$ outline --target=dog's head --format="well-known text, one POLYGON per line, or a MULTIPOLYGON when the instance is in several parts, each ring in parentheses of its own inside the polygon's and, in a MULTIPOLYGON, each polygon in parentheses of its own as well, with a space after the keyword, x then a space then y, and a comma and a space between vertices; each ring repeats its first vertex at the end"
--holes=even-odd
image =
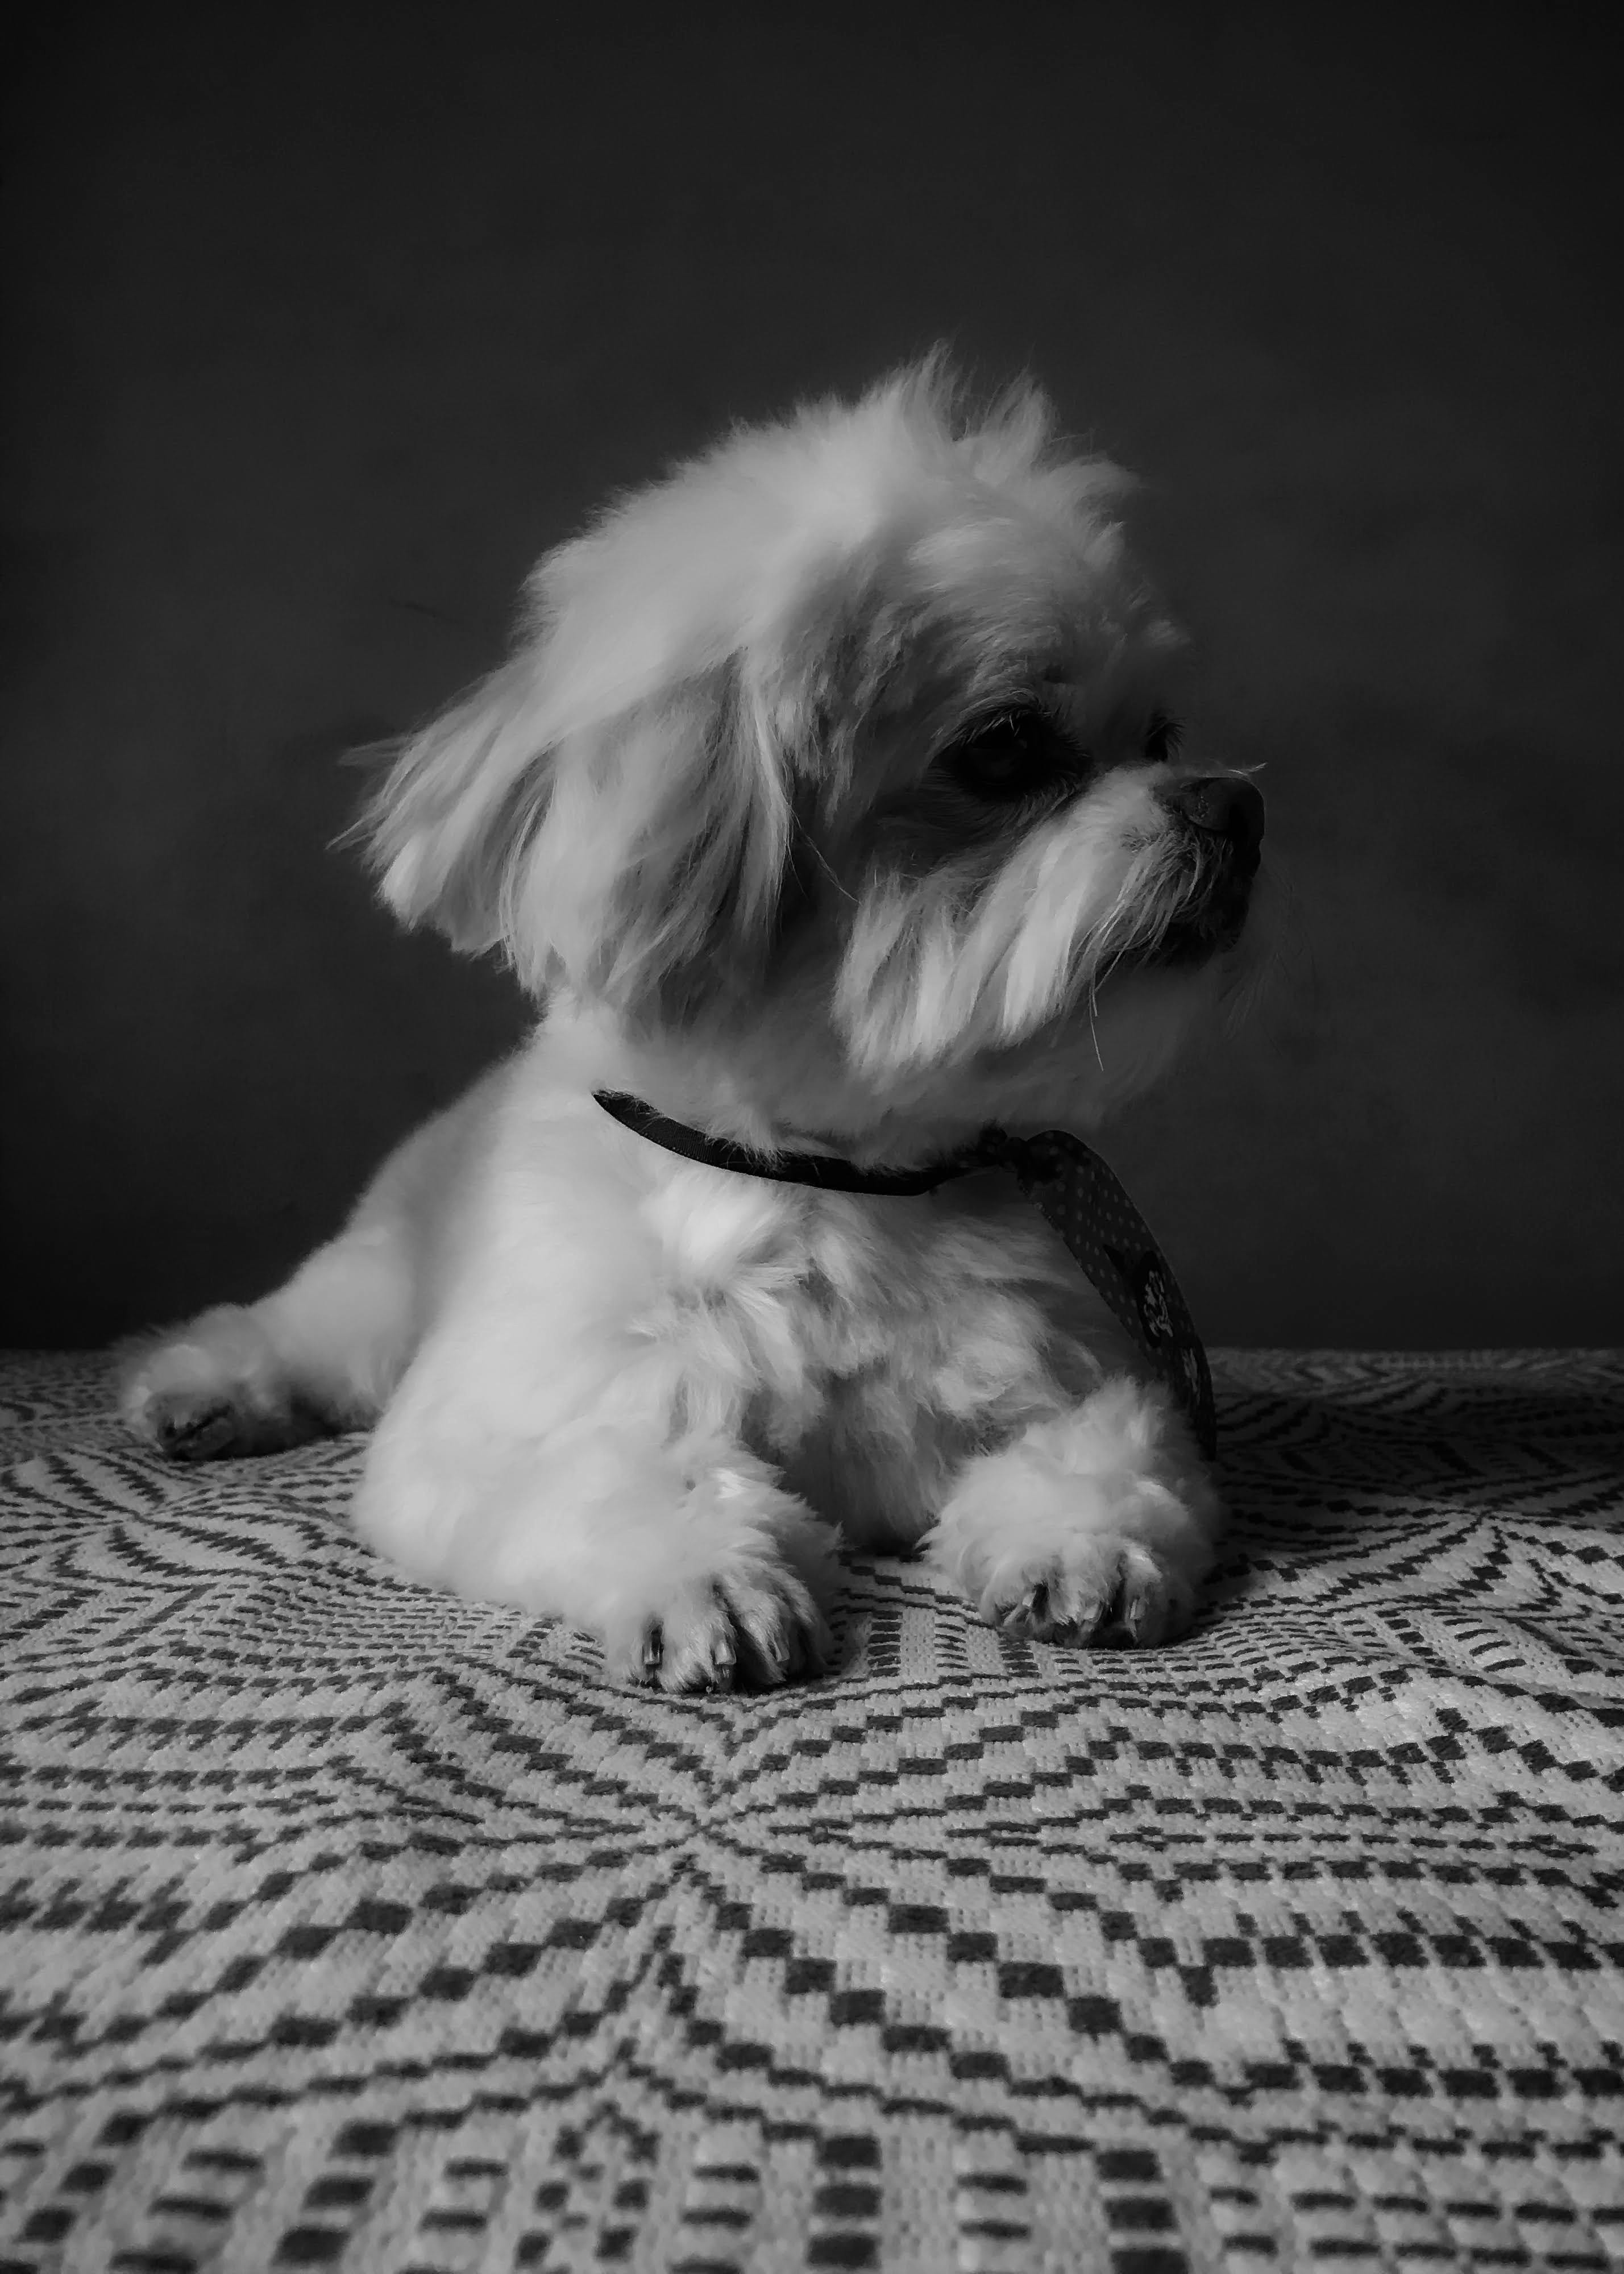
POLYGON ((1061 448, 1043 396, 1025 387, 976 419, 957 417, 953 383, 937 359, 880 386, 853 406, 817 405, 778 425, 743 432, 620 504, 539 564, 511 659, 402 752, 365 817, 386 900, 407 922, 432 921, 470 951, 500 947, 537 991, 565 990, 651 1040, 674 1033, 754 1067, 756 1081, 829 1106, 821 1126, 852 1133, 915 1108, 978 1118, 1090 1118, 1155 1074, 1213 1005, 1244 919, 1263 830, 1262 799, 1244 777, 1186 765, 1163 687, 1176 639, 1132 567, 1116 512, 1128 484, 1110 464, 1061 448))

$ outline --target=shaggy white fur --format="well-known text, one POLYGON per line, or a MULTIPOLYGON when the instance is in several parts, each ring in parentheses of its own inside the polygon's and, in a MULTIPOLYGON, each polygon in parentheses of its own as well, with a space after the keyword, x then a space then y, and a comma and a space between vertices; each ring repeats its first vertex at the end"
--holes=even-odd
POLYGON ((1246 784, 1181 766, 1156 689, 1173 637, 1135 577, 1113 511, 1123 478, 1056 445, 1044 400, 1029 388, 967 421, 936 360, 840 405, 741 434, 620 505, 540 565, 514 657, 401 752, 363 822, 389 905, 474 950, 500 947, 546 1005, 533 1042, 390 1157, 341 1235, 257 1306, 213 1311, 139 1354, 124 1382, 128 1418, 177 1455, 261 1449, 312 1428, 375 1421, 357 1516, 368 1538, 425 1580, 561 1616, 600 1635, 616 1671, 678 1690, 774 1683, 821 1664, 834 1530, 876 1546, 924 1545, 995 1623, 1049 1639, 1158 1641, 1186 1623, 1213 1550, 1217 1503, 1185 1428, 1056 1239, 996 1177, 911 1201, 829 1193, 681 1161, 605 1116, 593 1091, 629 1091, 679 1121, 765 1149, 833 1150, 869 1163, 919 1163, 995 1121, 1020 1134, 1061 1121, 1086 1127, 1162 1073, 1229 983, 1261 832, 1261 802, 1246 784))

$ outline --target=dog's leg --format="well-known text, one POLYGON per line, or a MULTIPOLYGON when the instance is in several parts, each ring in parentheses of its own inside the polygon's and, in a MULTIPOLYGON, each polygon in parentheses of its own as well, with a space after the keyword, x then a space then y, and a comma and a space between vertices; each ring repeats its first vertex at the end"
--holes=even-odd
POLYGON ((426 1303, 441 1226, 455 1204, 467 1148, 477 1141, 494 1093, 491 1078, 417 1131, 385 1161, 340 1236, 314 1252, 285 1284, 252 1306, 219 1306, 139 1346, 124 1363, 120 1383, 120 1408, 131 1426, 172 1457, 192 1460, 271 1451, 332 1430, 371 1422, 381 1409, 410 1355, 426 1303))
POLYGON ((192 1460, 270 1451, 374 1418, 399 1365, 412 1309, 410 1258, 396 1229, 383 1224, 348 1232, 315 1252, 283 1286, 253 1306, 218 1306, 135 1355, 125 1370, 120 1391, 121 1410, 131 1425, 171 1457, 192 1460))
POLYGON ((1053 1642, 1151 1645, 1174 1638, 1190 1623, 1199 1584, 1211 1566, 1219 1528, 1218 1496, 1165 1392, 1116 1375, 1069 1412, 1030 1425, 1002 1449, 971 1459, 959 1472, 923 1547, 928 1556, 953 1577, 989 1623, 1010 1633, 1053 1642))
POLYGON ((525 1337, 486 1341, 471 1320, 465 1337, 449 1320, 420 1351, 371 1442, 355 1516, 359 1531, 389 1558, 424 1580, 565 1621, 600 1638, 612 1677, 678 1692, 768 1687, 822 1668, 829 1640, 821 1608, 835 1570, 835 1537, 763 1461, 724 1434, 665 1439, 635 1410, 641 1401, 625 1377, 595 1412, 550 1422, 548 1384, 528 1374, 525 1337))

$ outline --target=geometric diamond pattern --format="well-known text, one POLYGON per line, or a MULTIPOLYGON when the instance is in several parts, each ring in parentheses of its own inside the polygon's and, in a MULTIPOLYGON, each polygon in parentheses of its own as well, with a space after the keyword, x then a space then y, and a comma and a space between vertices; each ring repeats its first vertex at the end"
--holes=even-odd
POLYGON ((611 1687, 590 1643, 563 1629, 423 1589, 372 1556, 347 1528, 358 1439, 197 1469, 165 1465, 118 1427, 107 1360, 59 1356, 0 1362, 0 1701, 6 1846, 0 1886, 0 2274, 320 2267, 366 2274, 516 2268, 1004 2270, 1597 2269, 1624 2255, 1624 1360, 1603 1354, 1217 1354, 1214 1362, 1230 1544, 1196 1630, 1166 1651, 1080 1653, 996 1635, 917 1563, 851 1559, 826 1682, 763 1697, 683 1698, 611 1687))

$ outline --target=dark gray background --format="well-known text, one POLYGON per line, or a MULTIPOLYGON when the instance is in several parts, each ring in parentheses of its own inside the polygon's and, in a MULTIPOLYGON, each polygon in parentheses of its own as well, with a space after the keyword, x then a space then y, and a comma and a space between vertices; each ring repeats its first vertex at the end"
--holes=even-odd
POLYGON ((942 335, 989 381, 1030 365, 1077 427, 1145 473, 1144 543, 1192 629, 1199 747, 1266 767, 1273 856, 1295 911, 1271 1000, 1114 1146, 1214 1339, 1289 1344, 1583 1343, 1621 1338, 1619 695, 1619 100, 1605 10, 1225 8, 710 6, 653 12, 396 7, 51 10, 12 81, 6 233, 8 658, 4 717, 5 1338, 79 1344, 264 1284, 333 1224, 380 1150, 520 1030, 508 983, 393 930, 332 839, 354 800, 344 747, 411 722, 496 658, 519 576, 610 486, 640 479, 729 417, 850 385, 942 335))

